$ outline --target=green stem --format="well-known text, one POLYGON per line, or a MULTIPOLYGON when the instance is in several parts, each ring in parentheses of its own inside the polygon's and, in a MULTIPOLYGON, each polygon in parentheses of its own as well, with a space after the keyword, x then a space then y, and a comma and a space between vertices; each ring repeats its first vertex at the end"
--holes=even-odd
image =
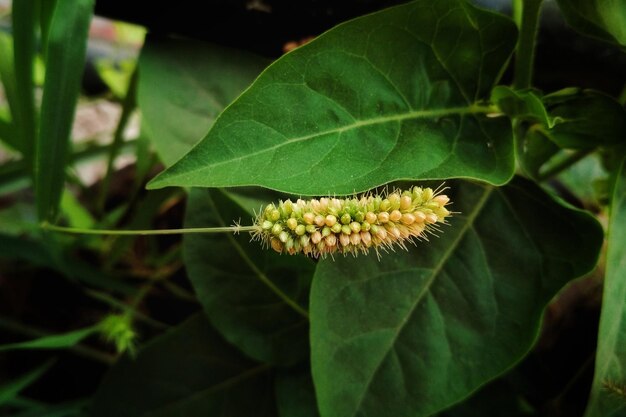
POLYGON ((542 0, 523 0, 522 3, 520 32, 516 50, 514 84, 514 89, 522 89, 529 88, 531 85, 534 63, 535 43, 542 0))
POLYGON ((112 144, 109 150, 106 172, 101 186, 96 208, 98 213, 101 214, 104 212, 104 207, 112 176, 114 163, 124 142, 124 133, 133 112, 136 107, 136 96, 138 76, 137 67, 133 72, 130 80, 128 90, 122 104, 122 111, 114 136, 112 144))
POLYGON ((594 149, 585 149, 576 151, 555 164, 547 169, 542 173, 537 178, 540 183, 560 173, 566 169, 573 165, 594 151, 594 149))
POLYGON ((147 229, 149 230, 121 230, 99 229, 86 229, 58 226, 44 222, 40 224, 41 229, 58 232, 72 234, 97 235, 130 235, 134 236, 141 235, 164 235, 187 234, 212 233, 228 233, 251 232, 258 230, 258 226, 236 226, 220 227, 198 228, 171 229, 157 230, 147 229))

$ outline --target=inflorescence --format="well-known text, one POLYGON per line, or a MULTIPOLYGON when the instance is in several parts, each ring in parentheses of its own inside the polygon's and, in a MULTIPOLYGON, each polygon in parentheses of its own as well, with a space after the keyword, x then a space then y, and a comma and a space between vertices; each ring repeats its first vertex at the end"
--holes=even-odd
POLYGON ((446 189, 436 190, 416 186, 407 191, 396 190, 380 195, 367 194, 358 198, 325 198, 306 200, 299 199, 295 202, 288 200, 266 206, 255 221, 254 238, 273 248, 276 252, 292 254, 302 253, 315 258, 338 253, 349 254, 367 253, 372 247, 378 254, 380 249, 387 251, 396 245, 406 250, 406 242, 414 243, 415 239, 426 239, 425 233, 432 234, 438 230, 438 224, 446 222, 446 218, 452 214, 446 207, 451 201, 446 195, 440 193, 446 189))

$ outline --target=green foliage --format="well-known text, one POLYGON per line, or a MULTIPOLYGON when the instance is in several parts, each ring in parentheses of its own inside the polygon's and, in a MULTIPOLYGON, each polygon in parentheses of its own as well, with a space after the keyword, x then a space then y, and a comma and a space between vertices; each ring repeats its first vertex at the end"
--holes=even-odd
POLYGON ((58 1, 57 9, 52 18, 46 52, 47 59, 46 74, 41 109, 39 133, 35 147, 35 187, 37 195, 38 216, 40 220, 55 220, 65 180, 65 166, 67 162, 70 134, 76 102, 78 97, 83 66, 85 59, 87 34, 93 11, 93 0, 58 1))
POLYGON ((242 416, 276 416, 275 405, 272 399, 271 371, 269 366, 252 362, 230 346, 208 323, 202 314, 193 317, 152 342, 141 351, 136 359, 122 357, 105 377, 92 405, 90 415, 95 417, 104 416, 132 417, 141 416, 207 415, 242 416))
MULTIPOLYGON (((626 112, 623 98, 577 86, 547 93, 532 86, 534 46, 541 0, 516 1, 519 29, 511 19, 460 0, 417 0, 344 22, 272 62, 252 53, 189 39, 147 36, 138 60, 96 62, 123 111, 111 145, 72 150, 70 134, 86 56, 86 41, 94 0, 14 2, 12 36, 0 32, 0 76, 8 105, 0 109, 0 139, 13 151, 10 162, 0 168, 0 268, 0 278, 18 307, 14 321, 2 319, 9 307, 0 308, 0 324, 23 336, 6 335, 0 350, 9 360, 62 349, 111 365, 92 398, 49 404, 29 399, 27 387, 47 371, 50 363, 24 374, 13 370, 0 386, 0 403, 16 416, 79 415, 88 401, 88 416, 276 416, 282 417, 433 416, 446 417, 539 415, 546 409, 509 380, 536 343, 546 308, 571 282, 596 268, 605 237, 599 220, 610 203, 605 287, 593 386, 586 417, 625 416, 626 286, 623 279, 626 178, 626 112), (429 180, 428 186, 443 186, 452 203, 450 219, 407 249, 318 259, 274 253, 238 231, 254 231, 258 209, 278 200, 379 191, 408 181, 429 180), (30 329, 31 306, 20 302, 22 292, 60 285, 62 297, 43 293, 67 317, 73 316, 72 332, 56 334, 30 329), (72 163, 106 155, 107 174, 96 187, 86 186, 74 173, 72 163), (115 170, 114 162, 123 147, 137 156, 133 179, 115 170), (124 132, 137 106, 141 117, 140 138, 124 147, 124 132), (124 236, 75 238, 53 234, 51 230, 97 234, 96 228, 124 236), (142 190, 158 159, 166 169, 149 183, 149 189, 180 185, 185 189, 142 190), (135 237, 183 226, 184 238, 135 237), (38 108, 36 63, 46 65, 42 101, 38 108), (65 305, 83 297, 92 302, 75 313, 65 305)), ((565 17, 581 32, 624 46, 624 12, 617 1, 558 0, 565 17)))
POLYGON ((420 244, 406 252, 384 257, 379 261, 371 257, 322 262, 317 268, 311 294, 311 329, 312 369, 322 416, 393 415, 429 416, 461 400, 486 382, 502 373, 523 357, 535 340, 542 312, 546 304, 563 285, 593 268, 597 260, 597 248, 602 244, 602 230, 595 220, 586 214, 563 207, 528 181, 516 180, 501 188, 457 182, 451 183, 453 200, 462 214, 450 221, 450 229, 427 246, 420 244))
POLYGON ((598 348, 596 359, 596 368, 590 403, 586 417, 617 417, 626 414, 626 393, 624 389, 626 378, 626 281, 623 276, 626 269, 626 248, 624 244, 626 240, 626 159, 616 174, 615 183, 612 196, 608 234, 608 249, 602 313, 600 324, 598 348))
POLYGON ((221 114, 207 135, 191 152, 151 183, 152 189, 170 185, 214 187, 219 186, 256 185, 304 195, 337 193, 348 194, 399 179, 418 179, 471 177, 497 184, 505 183, 513 174, 513 153, 508 120, 484 117, 489 110, 476 104, 486 98, 512 52, 515 40, 515 28, 512 22, 498 15, 477 9, 461 1, 446 0, 434 3, 418 1, 350 21, 331 30, 306 45, 279 59, 266 69, 250 88, 221 114))
POLYGON ((626 46, 626 8, 622 0, 557 0, 561 9, 569 24, 579 31, 587 35, 609 42, 617 43, 622 46, 626 46))

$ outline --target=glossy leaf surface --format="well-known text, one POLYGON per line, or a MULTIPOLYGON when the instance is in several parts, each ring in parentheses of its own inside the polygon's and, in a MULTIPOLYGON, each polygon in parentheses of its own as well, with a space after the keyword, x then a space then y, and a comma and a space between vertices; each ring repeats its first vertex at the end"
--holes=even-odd
POLYGON ((474 104, 479 100, 487 99, 515 45, 516 31, 514 24, 502 16, 480 10, 461 0, 420 1, 392 8, 344 23, 279 59, 264 71, 254 84, 220 115, 206 137, 188 154, 149 184, 153 188, 175 185, 208 187, 256 185, 304 195, 346 194, 364 190, 397 179, 472 177, 495 183, 507 182, 513 173, 513 155, 510 127, 507 120, 486 118, 487 109, 474 104))

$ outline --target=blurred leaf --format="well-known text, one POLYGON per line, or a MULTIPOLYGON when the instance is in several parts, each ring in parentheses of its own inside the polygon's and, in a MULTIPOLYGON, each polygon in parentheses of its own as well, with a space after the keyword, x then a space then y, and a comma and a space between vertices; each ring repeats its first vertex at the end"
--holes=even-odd
POLYGON ((38 229, 36 222, 36 216, 35 209, 33 205, 17 202, 6 208, 1 210, 0 211, 0 233, 13 236, 17 236, 24 233, 31 232, 38 229))
POLYGON ((460 401, 484 384, 507 370, 527 353, 536 339, 543 310, 550 299, 568 282, 594 268, 603 240, 602 228, 589 214, 561 205, 529 181, 518 178, 506 186, 498 188, 466 182, 449 182, 454 209, 463 213, 453 217, 441 237, 403 252, 382 256, 380 262, 373 256, 320 261, 314 277, 310 300, 312 369, 321 416, 338 417, 364 415, 429 416, 460 401))
POLYGON ((135 360, 125 356, 107 373, 95 396, 91 409, 90 415, 94 417, 104 416, 129 417, 149 416, 153 417, 190 416, 268 417, 277 415, 272 398, 271 376, 268 365, 259 365, 244 357, 223 340, 216 331, 211 328, 203 314, 197 314, 190 319, 153 341, 140 351, 135 360))
POLYGON ((83 412, 89 401, 84 400, 78 400, 65 403, 51 405, 43 407, 25 411, 19 413, 15 413, 12 417, 75 417, 84 416, 83 412))
POLYGON ((71 191, 65 189, 63 192, 60 205, 61 211, 68 222, 69 226, 79 228, 83 228, 87 229, 93 227, 95 220, 89 212, 76 198, 71 191))
POLYGON ((118 100, 126 97, 131 78, 136 66, 136 59, 128 59, 120 62, 116 62, 108 58, 101 58, 96 61, 95 65, 99 75, 104 82, 118 100))
POLYGON ((518 151, 518 159, 522 168, 532 178, 537 179, 543 165, 559 152, 560 148, 551 140, 545 130, 537 124, 529 127, 523 126, 519 126, 519 131, 516 140, 520 141, 518 151))
POLYGON ((220 115, 206 137, 189 154, 148 184, 151 189, 176 185, 209 187, 255 185, 300 194, 352 193, 397 179, 472 177, 495 183, 506 183, 513 174, 513 153, 509 121, 502 118, 492 119, 480 114, 488 110, 475 106, 477 101, 487 99, 515 45, 516 29, 512 21, 494 13, 480 10, 461 0, 442 0, 435 2, 420 0, 365 16, 342 24, 277 60, 234 102, 220 115))
POLYGON ((624 274, 626 267, 626 159, 617 173, 612 197, 609 228, 608 233, 608 248, 601 317, 596 357, 595 374, 590 401, 585 417, 620 417, 626 415, 626 281, 624 274))
MULTIPOLYGON (((18 104, 18 98, 14 67, 13 52, 13 40, 11 36, 0 32, 0 79, 6 100, 12 113, 18 104)), ((10 120, 11 118, 7 117, 6 120, 0 120, 0 139, 16 150, 23 150, 22 145, 19 139, 19 132, 16 132, 15 123, 10 120)))
POLYGON ((626 47, 626 6, 623 0, 557 0, 563 14, 570 25, 582 33, 605 41, 619 44, 626 47))
POLYGON ((14 398, 24 389, 36 381, 53 365, 54 361, 48 361, 39 367, 23 375, 17 379, 1 386, 0 387, 0 407, 14 398))
POLYGON ((285 370, 277 374, 276 381, 276 393, 278 409, 280 417, 319 417, 312 378, 309 369, 304 370, 285 370))
POLYGON ((138 101, 143 117, 143 127, 153 142, 159 156, 167 166, 171 165, 192 148, 206 133, 217 115, 248 86, 267 64, 266 60, 251 54, 210 44, 186 40, 162 39, 148 37, 140 55, 139 64, 140 75, 138 94, 138 101))
MULTIPOLYGON (((254 359, 277 364, 291 364, 308 356, 308 318, 306 312, 310 282, 315 266, 309 259, 283 256, 261 248, 258 242, 251 242, 248 233, 236 236, 220 234, 188 235, 184 237, 184 257, 188 275, 209 319, 225 338, 254 359)), ((195 227, 228 226, 238 219, 248 225, 253 214, 239 206, 222 191, 191 189, 186 215, 185 227, 195 227)), ((263 199, 250 204, 257 209, 262 205, 263 199)))
POLYGON ((19 136, 20 145, 16 148, 21 151, 28 167, 28 172, 31 173, 36 145, 35 146, 37 128, 34 85, 34 63, 37 47, 36 31, 38 24, 37 16, 39 7, 37 0, 21 0, 13 3, 12 16, 12 24, 14 45, 13 49, 14 57, 13 61, 15 82, 14 102, 10 103, 13 121, 19 136))
POLYGON ((58 2, 51 22, 48 42, 46 75, 41 110, 40 130, 36 145, 35 166, 35 186, 39 220, 53 220, 57 213, 65 178, 65 167, 68 157, 69 140, 76 102, 78 97, 85 59, 87 36, 93 9, 93 0, 69 0, 58 2))
POLYGON ((569 148, 580 149, 623 144, 626 144, 626 110, 613 98, 603 93, 591 90, 565 89, 560 91, 547 95, 543 99, 549 113, 557 122, 549 131, 549 136, 560 148, 569 148))
POLYGON ((57 334, 43 337, 23 342, 0 345, 0 352, 3 351, 29 349, 61 349, 71 347, 79 343, 86 338, 98 331, 98 325, 61 334, 57 334))
POLYGON ((585 205, 585 207, 591 207, 596 206, 606 200, 607 192, 600 189, 602 183, 607 180, 608 174, 603 168, 598 154, 591 154, 558 175, 558 180, 568 188, 568 190, 578 197, 585 205))

